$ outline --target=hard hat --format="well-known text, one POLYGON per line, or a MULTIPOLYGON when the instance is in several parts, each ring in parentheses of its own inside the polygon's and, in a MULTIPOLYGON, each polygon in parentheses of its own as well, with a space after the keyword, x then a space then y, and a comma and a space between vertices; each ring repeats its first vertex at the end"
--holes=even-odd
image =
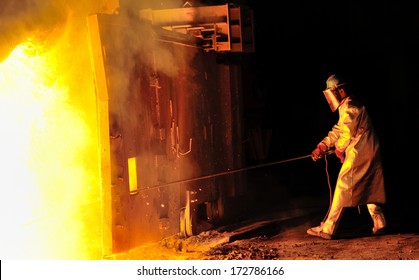
POLYGON ((340 86, 345 84, 346 83, 342 77, 335 74, 333 74, 327 79, 326 84, 326 89, 335 88, 339 87, 340 86))

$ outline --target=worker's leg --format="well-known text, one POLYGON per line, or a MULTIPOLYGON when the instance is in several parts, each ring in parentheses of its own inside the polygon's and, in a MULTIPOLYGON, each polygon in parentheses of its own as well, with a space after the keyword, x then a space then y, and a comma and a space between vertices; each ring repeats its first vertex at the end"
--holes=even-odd
POLYGON ((327 217, 327 218, 323 224, 323 228, 322 231, 333 236, 335 233, 338 225, 341 219, 343 211, 343 207, 336 206, 332 206, 327 217))
POLYGON ((333 239, 333 237, 336 231, 338 225, 343 213, 344 208, 336 205, 332 204, 332 206, 329 211, 329 212, 325 221, 320 224, 320 226, 314 227, 307 230, 307 232, 309 235, 321 237, 325 239, 333 239))
POLYGON ((373 204, 367 204, 367 207, 373 221, 373 226, 372 233, 375 234, 381 234, 383 230, 386 226, 386 220, 381 207, 379 205, 373 204))

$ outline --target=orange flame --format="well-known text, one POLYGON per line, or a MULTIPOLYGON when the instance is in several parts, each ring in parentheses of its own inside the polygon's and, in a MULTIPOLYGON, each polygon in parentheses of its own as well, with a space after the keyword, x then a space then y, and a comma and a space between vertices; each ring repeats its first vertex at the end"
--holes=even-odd
POLYGON ((2 151, 0 155, 2 185, 0 206, 2 225, 0 237, 0 259, 93 259, 101 257, 101 204, 98 167, 95 102, 93 84, 88 56, 88 48, 83 41, 68 43, 68 32, 52 46, 46 49, 32 40, 28 40, 15 48, 6 60, 0 64, 0 145, 2 151))

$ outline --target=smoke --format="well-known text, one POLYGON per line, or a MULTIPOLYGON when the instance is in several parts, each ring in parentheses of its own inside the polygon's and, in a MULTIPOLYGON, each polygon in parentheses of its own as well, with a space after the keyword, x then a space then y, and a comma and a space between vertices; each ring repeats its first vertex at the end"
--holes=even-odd
MULTIPOLYGON (((183 6, 187 1, 181 0, 168 0, 164 1, 148 0, 121 0, 119 1, 121 9, 122 8, 135 11, 136 10, 149 8, 154 9, 162 9, 175 8, 179 8, 183 6)), ((188 1, 191 2, 196 2, 194 1, 188 1)))
MULTIPOLYGON (((148 20, 151 16, 152 10, 163 9, 182 8, 186 1, 171 0, 173 1, 148 1, 120 0, 118 11, 113 15, 106 28, 110 28, 104 32, 108 35, 102 42, 107 50, 107 63, 111 69, 109 72, 112 83, 113 90, 117 91, 121 103, 125 104, 129 103, 132 93, 132 79, 136 79, 139 77, 133 77, 136 68, 147 69, 143 74, 148 72, 150 84, 158 83, 161 76, 177 79, 181 76, 180 71, 187 69, 190 75, 193 68, 189 66, 196 50, 188 47, 181 48, 177 47, 175 48, 171 39, 167 39, 163 38, 162 34, 167 35, 171 31, 164 30, 158 26, 152 26, 152 22, 148 20)), ((126 114, 123 112, 111 112, 117 115, 126 114)), ((128 119, 133 116, 126 115, 121 117, 128 119)))
MULTIPOLYGON (((85 28, 86 18, 90 13, 113 13, 119 10, 119 15, 128 27, 135 26, 139 18, 139 11, 143 9, 162 9, 179 8, 189 4, 195 6, 200 4, 196 1, 169 0, 171 1, 135 0, 104 0, 100 1, 54 0, 4 0, 0 12, 0 56, 0 63, 4 60, 16 46, 28 39, 29 37, 36 40, 47 48, 55 43, 54 41, 58 38, 57 34, 61 33, 71 19, 74 29, 85 28)), ((143 25, 142 27, 130 30, 126 28, 127 36, 116 38, 117 47, 125 52, 124 59, 118 66, 122 69, 132 69, 133 57, 142 53, 148 53, 152 50, 154 54, 152 61, 146 61, 150 67, 154 67, 156 71, 172 77, 176 75, 179 66, 183 63, 188 63, 182 53, 173 54, 157 40, 148 26, 143 25)))
POLYGON ((115 42, 117 49, 124 51, 124 61, 126 65, 120 63, 119 67, 123 69, 132 69, 135 61, 134 57, 140 56, 143 60, 141 61, 156 72, 159 72, 170 77, 175 77, 182 65, 188 65, 190 61, 185 61, 185 57, 183 53, 174 53, 167 44, 159 40, 158 31, 159 27, 153 27, 147 23, 147 20, 141 18, 140 11, 145 10, 163 9, 178 8, 182 7, 185 1, 174 0, 168 1, 157 1, 145 0, 141 1, 127 0, 121 0, 119 10, 118 16, 125 27, 124 30, 124 36, 117 37, 115 42), (143 24, 138 22, 143 20, 143 24))
POLYGON ((39 41, 44 41, 45 44, 50 44, 50 41, 57 37, 56 32, 65 26, 70 15, 83 18, 84 22, 87 14, 97 12, 103 12, 109 9, 109 1, 93 1, 61 0, 3 0, 0 12, 0 63, 4 60, 16 46, 28 39, 28 37, 35 37, 39 41))
POLYGON ((35 33, 41 36, 45 36, 48 31, 53 29, 65 20, 66 15, 66 11, 61 8, 60 1, 25 0, 21 1, 5 0, 4 7, 0 12, 0 16, 1 20, 0 31, 2 35, 0 38, 0 61, 2 61, 8 56, 15 46, 22 42, 26 37, 31 36, 35 33))
MULTIPOLYGON (((140 9, 160 9, 179 8, 187 3, 198 6, 197 1, 169 0, 171 1, 137 0, 94 0, 88 1, 66 0, 3 0, 0 12, 0 63, 9 56, 12 50, 18 45, 29 39, 36 41, 37 45, 43 45, 46 50, 55 44, 63 32, 73 32, 77 36, 69 35, 70 39, 83 40, 80 36, 80 30, 86 30, 86 19, 89 14, 100 13, 117 14, 116 10, 120 10, 118 15, 127 27, 125 36, 115 37, 115 47, 125 53, 118 62, 117 69, 133 69, 136 57, 142 54, 145 58, 143 62, 156 71, 171 77, 176 76, 179 68, 190 63, 185 60, 185 55, 179 52, 175 54, 164 44, 156 39, 157 34, 147 25, 138 25, 140 9), (128 28, 133 26, 137 28, 128 28)), ((127 89, 129 80, 120 72, 120 85, 127 89)), ((79 44, 72 42, 68 42, 74 46, 79 44)), ((73 55, 78 51, 72 50, 73 55)))

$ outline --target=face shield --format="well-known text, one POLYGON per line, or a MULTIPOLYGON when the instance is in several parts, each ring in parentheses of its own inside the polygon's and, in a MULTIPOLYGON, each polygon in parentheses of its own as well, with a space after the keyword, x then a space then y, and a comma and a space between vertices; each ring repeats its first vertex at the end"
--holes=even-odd
POLYGON ((342 100, 338 91, 338 88, 336 87, 332 88, 329 88, 324 90, 323 92, 328 103, 332 112, 335 112, 339 106, 342 100))
POLYGON ((334 112, 335 112, 339 106, 343 99, 338 88, 346 84, 341 78, 341 77, 334 74, 327 79, 326 84, 326 88, 323 92, 328 103, 333 113, 334 112))

